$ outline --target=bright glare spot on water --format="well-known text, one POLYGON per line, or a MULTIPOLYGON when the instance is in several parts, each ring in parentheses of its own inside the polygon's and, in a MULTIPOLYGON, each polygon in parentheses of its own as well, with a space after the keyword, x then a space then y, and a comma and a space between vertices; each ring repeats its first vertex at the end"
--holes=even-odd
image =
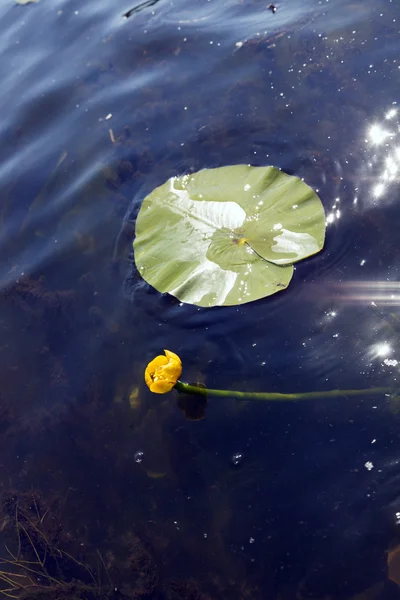
POLYGON ((392 348, 391 347, 387 342, 382 342, 384 343, 378 343, 373 345, 371 349, 372 353, 375 357, 386 357, 392 352, 392 348))
POLYGON ((397 113, 397 109, 396 108, 392 108, 386 113, 385 118, 386 119, 388 120, 393 118, 397 113))
POLYGON ((382 183, 378 183, 373 189, 373 195, 377 198, 381 197, 385 191, 385 185, 382 183))
MULTIPOLYGON (((389 156, 386 159, 386 170, 384 173, 385 178, 390 179, 392 179, 397 173, 398 169, 398 165, 396 161, 393 157, 389 156)), ((398 148, 396 148, 396 153, 398 156, 398 148)))
POLYGON ((335 220, 335 215, 334 213, 330 213, 327 217, 326 219, 326 223, 327 225, 333 223, 335 220))
POLYGON ((368 134, 370 141, 375 145, 379 145, 383 143, 387 138, 392 136, 393 134, 385 129, 379 124, 375 124, 370 127, 368 134))

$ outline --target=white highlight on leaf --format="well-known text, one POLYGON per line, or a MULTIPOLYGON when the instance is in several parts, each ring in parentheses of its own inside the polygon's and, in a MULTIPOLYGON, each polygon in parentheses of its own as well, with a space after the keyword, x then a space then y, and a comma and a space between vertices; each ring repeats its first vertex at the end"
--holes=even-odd
POLYGON ((194 303, 200 302, 204 296, 211 294, 213 298, 213 304, 223 304, 236 283, 237 273, 229 270, 225 270, 215 263, 206 258, 207 251, 211 242, 211 238, 215 231, 221 228, 232 230, 242 226, 246 217, 245 211, 235 202, 219 202, 199 200, 193 200, 186 189, 176 189, 175 184, 176 178, 171 178, 170 183, 170 191, 175 197, 175 201, 171 197, 169 205, 170 209, 181 216, 183 220, 178 227, 185 228, 189 231, 187 240, 183 245, 182 251, 186 260, 195 262, 204 257, 200 265, 190 273, 189 279, 169 292, 181 298, 183 289, 185 302, 194 303))
POLYGON ((212 304, 223 304, 235 284, 238 274, 228 270, 224 270, 215 263, 205 259, 190 275, 185 284, 170 290, 173 295, 179 296, 183 287, 185 291, 184 296, 186 302, 193 303, 200 302, 205 295, 212 294, 212 304))
POLYGON ((246 217, 245 211, 235 202, 219 202, 195 200, 191 199, 187 190, 176 189, 174 184, 177 178, 170 178, 170 191, 177 197, 177 201, 170 204, 170 208, 184 217, 194 227, 201 229, 206 233, 214 234, 215 230, 220 228, 235 229, 242 226, 246 217))
POLYGON ((307 233, 298 233, 282 228, 279 234, 273 238, 275 242, 271 249, 276 253, 290 254, 295 255, 288 258, 274 259, 275 264, 287 264, 295 261, 305 256, 317 253, 319 250, 318 242, 314 237, 307 233))

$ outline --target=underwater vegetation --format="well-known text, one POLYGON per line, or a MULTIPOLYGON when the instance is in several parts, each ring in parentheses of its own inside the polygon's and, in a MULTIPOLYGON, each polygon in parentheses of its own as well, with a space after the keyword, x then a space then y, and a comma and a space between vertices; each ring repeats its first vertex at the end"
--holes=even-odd
POLYGON ((126 532, 123 539, 118 540, 115 552, 110 549, 103 555, 97 550, 89 547, 85 541, 72 536, 70 532, 64 531, 58 514, 45 504, 39 493, 34 491, 24 494, 11 491, 2 496, 2 507, 1 530, 7 541, 4 545, 4 555, 0 560, 0 595, 5 598, 16 598, 26 600, 109 600, 113 599, 128 600, 160 599, 171 600, 210 600, 194 581, 177 580, 163 581, 159 565, 151 548, 133 532, 126 532))

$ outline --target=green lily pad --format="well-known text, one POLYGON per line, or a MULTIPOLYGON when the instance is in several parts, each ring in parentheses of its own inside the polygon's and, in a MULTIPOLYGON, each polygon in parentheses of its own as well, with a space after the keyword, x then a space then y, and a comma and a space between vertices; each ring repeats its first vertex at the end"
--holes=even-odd
POLYGON ((205 169, 193 174, 172 178, 149 194, 144 200, 137 219, 134 252, 136 265, 142 277, 160 292, 168 292, 183 302, 205 307, 220 305, 236 305, 260 299, 286 288, 289 284, 293 274, 293 263, 319 252, 323 248, 325 233, 325 213, 319 197, 306 183, 273 167, 251 167, 244 164, 211 169, 205 169))

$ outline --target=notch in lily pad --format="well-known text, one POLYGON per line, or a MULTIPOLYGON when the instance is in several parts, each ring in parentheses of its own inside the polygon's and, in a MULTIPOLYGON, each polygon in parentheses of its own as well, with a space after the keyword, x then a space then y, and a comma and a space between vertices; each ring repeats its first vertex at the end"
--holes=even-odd
POLYGON ((203 307, 238 305, 257 300, 285 289, 291 281, 294 269, 293 264, 318 252, 323 248, 325 236, 325 215, 322 203, 315 191, 302 180, 273 167, 252 167, 245 164, 202 170, 193 174, 172 178, 152 191, 144 200, 137 218, 134 245, 135 262, 141 276, 161 293, 169 293, 181 301, 203 307))

